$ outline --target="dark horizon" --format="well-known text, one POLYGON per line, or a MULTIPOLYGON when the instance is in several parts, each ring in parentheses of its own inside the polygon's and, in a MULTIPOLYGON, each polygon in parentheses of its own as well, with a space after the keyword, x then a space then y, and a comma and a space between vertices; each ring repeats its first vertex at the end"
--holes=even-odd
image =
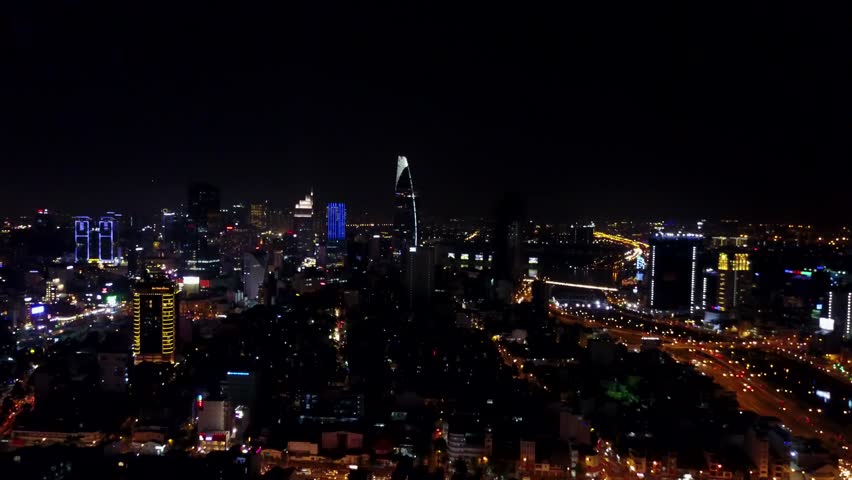
POLYGON ((520 191, 530 198, 530 215, 546 219, 623 218, 738 218, 746 220, 837 224, 849 222, 845 181, 829 170, 849 158, 849 59, 852 40, 842 22, 851 6, 777 4, 765 9, 748 5, 708 9, 695 5, 624 5, 617 9, 587 6, 555 11, 456 8, 450 17, 437 8, 372 10, 348 6, 334 10, 261 12, 171 7, 165 16, 155 6, 144 12, 109 3, 102 5, 64 5, 48 11, 17 4, 7 33, 8 69, 0 81, 4 107, 0 116, 0 156, 6 181, 0 195, 0 214, 21 214, 45 206, 79 213, 98 210, 150 211, 184 202, 186 185, 202 180, 222 187, 224 200, 269 201, 286 208, 312 188, 324 199, 349 203, 353 213, 366 211, 390 218, 396 155, 407 155, 426 217, 487 216, 503 191, 520 191))

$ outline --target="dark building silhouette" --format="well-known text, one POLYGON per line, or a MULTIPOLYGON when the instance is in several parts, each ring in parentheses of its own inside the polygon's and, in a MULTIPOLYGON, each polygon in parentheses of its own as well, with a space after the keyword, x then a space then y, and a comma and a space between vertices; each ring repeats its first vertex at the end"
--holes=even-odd
POLYGON ((220 213, 220 189, 211 185, 198 183, 191 185, 188 190, 188 196, 186 226, 186 235, 184 247, 184 262, 186 274, 196 275, 208 278, 215 277, 219 272, 219 261, 218 254, 210 244, 211 237, 218 227, 220 213))
POLYGON ((493 258, 493 276, 498 298, 508 300, 511 294, 512 283, 519 274, 522 264, 522 227, 526 212, 526 198, 520 193, 507 193, 499 202, 496 208, 492 242, 494 251, 493 258))
POLYGON ((703 296, 701 290, 702 279, 700 262, 703 238, 700 234, 682 233, 658 233, 650 238, 650 257, 646 267, 646 276, 649 286, 648 307, 656 311, 693 314, 701 311, 702 300, 703 296))

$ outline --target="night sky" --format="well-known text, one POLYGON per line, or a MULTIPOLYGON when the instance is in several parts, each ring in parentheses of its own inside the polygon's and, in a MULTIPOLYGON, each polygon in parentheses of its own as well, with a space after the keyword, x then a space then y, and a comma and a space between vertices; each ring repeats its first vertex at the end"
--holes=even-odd
POLYGON ((851 5, 847 2, 563 2, 571 8, 547 10, 522 1, 513 8, 420 2, 418 7, 331 7, 310 11, 251 8, 238 1, 225 8, 150 3, 65 1, 35 11, 27 1, 4 6, 0 22, 0 177, 0 214, 22 213, 41 206, 94 215, 108 209, 144 212, 183 202, 187 182, 206 181, 222 186, 225 201, 267 199, 288 208, 312 186, 322 201, 346 201, 354 209, 390 218, 396 154, 408 155, 424 216, 487 215, 502 191, 521 191, 530 194, 530 214, 554 220, 607 217, 658 218, 708 217, 824 222, 850 219, 849 175, 841 173, 850 159, 851 5))

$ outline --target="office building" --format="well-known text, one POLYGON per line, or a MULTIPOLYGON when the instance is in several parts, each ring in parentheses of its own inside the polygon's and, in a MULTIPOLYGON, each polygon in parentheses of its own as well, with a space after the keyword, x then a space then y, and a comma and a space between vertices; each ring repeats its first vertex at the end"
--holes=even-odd
POLYGON ((226 372, 226 376, 220 383, 220 387, 225 400, 230 401, 237 413, 237 418, 242 418, 254 411, 256 402, 257 394, 258 377, 256 373, 247 371, 232 370, 226 372))
POLYGON ((266 280, 268 256, 265 252, 256 251, 243 254, 243 263, 242 270, 245 298, 248 305, 254 305, 258 300, 261 288, 266 280))
POLYGON ((740 306, 748 302, 753 282, 749 254, 745 252, 723 251, 718 253, 718 279, 716 301, 713 309, 720 311, 732 313, 740 306))
POLYGON ((327 208, 326 255, 328 263, 335 264, 342 263, 345 255, 346 239, 346 208, 344 203, 328 203, 327 208))
POLYGON ((838 286, 831 289, 827 294, 823 311, 824 318, 832 320, 831 326, 835 332, 839 332, 844 339, 852 339, 852 286, 838 286))
POLYGON ((212 217, 218 216, 220 208, 220 190, 216 187, 211 185, 198 183, 191 185, 188 190, 188 197, 187 216, 189 220, 196 223, 199 227, 199 231, 206 232, 212 217))
POLYGON ((267 202, 261 202, 259 203, 252 203, 250 206, 250 224, 254 227, 260 230, 265 230, 269 227, 268 220, 268 206, 267 202))
POLYGON ((117 223, 115 218, 111 216, 104 216, 99 219, 97 237, 98 235, 99 260, 104 263, 115 263, 117 259, 116 252, 117 228, 117 223))
POLYGON ((75 262, 88 262, 90 257, 91 218, 87 216, 74 217, 74 230, 75 252, 75 262))
POLYGON ((400 155, 397 160, 395 190, 393 229, 394 237, 394 254, 398 255, 407 251, 408 247, 417 247, 419 239, 416 205, 416 197, 410 167, 406 157, 400 155))
POLYGON ((202 398, 196 401, 196 412, 198 420, 197 426, 201 451, 224 451, 230 447, 234 432, 234 410, 231 402, 224 400, 210 400, 202 398))
POLYGON ((295 205, 294 214, 295 253, 298 262, 300 263, 306 259, 315 257, 315 238, 313 212, 313 192, 301 200, 295 205))
POLYGON ((647 263, 646 279, 649 285, 647 304, 651 310, 662 313, 683 314, 695 314, 700 312, 702 297, 700 271, 700 258, 703 238, 700 234, 684 233, 666 233, 658 232, 649 239, 650 257, 647 263))
POLYGON ((406 297, 405 301, 409 308, 417 308, 426 306, 431 301, 435 286, 435 269, 437 264, 436 253, 434 247, 410 247, 402 256, 402 274, 406 297))
POLYGON ((526 216, 526 200, 523 195, 515 193, 507 193, 500 201, 496 208, 496 218, 493 233, 492 243, 494 251, 493 256, 492 271, 497 298, 503 301, 510 301, 514 280, 521 274, 522 260, 522 237, 521 226, 526 216))
POLYGON ((159 272, 146 274, 145 278, 134 286, 132 299, 133 305, 133 344, 132 348, 135 364, 143 362, 151 362, 160 363, 165 362, 174 363, 177 315, 179 311, 178 302, 178 287, 163 274, 159 272))
POLYGON ((218 254, 211 244, 212 235, 218 232, 220 213, 220 192, 218 188, 207 184, 192 184, 188 190, 188 202, 186 224, 186 239, 184 247, 184 269, 187 274, 209 279, 218 275, 220 264, 218 254))
POLYGON ((345 241, 346 213, 346 208, 344 203, 329 203, 327 206, 327 239, 329 243, 336 242, 345 241))
POLYGON ((174 210, 162 209, 160 219, 160 228, 159 239, 165 244, 173 246, 173 247, 178 245, 178 241, 181 237, 182 221, 174 210))

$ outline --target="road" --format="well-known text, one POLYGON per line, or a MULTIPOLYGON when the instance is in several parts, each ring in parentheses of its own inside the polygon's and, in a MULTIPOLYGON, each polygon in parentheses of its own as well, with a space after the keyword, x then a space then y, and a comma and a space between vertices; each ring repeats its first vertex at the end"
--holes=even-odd
POLYGON ((676 360, 690 363, 700 372, 713 378, 715 382, 725 389, 735 393, 741 409, 752 411, 761 415, 778 418, 790 432, 797 436, 819 439, 836 454, 841 455, 845 452, 846 443, 838 440, 838 436, 848 437, 847 430, 822 417, 810 407, 802 405, 789 395, 783 394, 765 382, 750 376, 751 372, 721 356, 714 355, 709 347, 692 349, 671 349, 664 346, 664 350, 671 354, 676 360))
MULTIPOLYGON (((556 314, 560 322, 580 324, 588 328, 605 328, 610 335, 629 348, 638 349, 641 345, 641 339, 650 335, 660 338, 662 349, 671 355, 675 360, 691 364, 702 373, 711 377, 723 388, 735 393, 741 409, 752 411, 762 416, 775 417, 794 435, 821 440, 830 451, 840 457, 849 457, 848 444, 841 439, 851 438, 852 431, 825 418, 812 408, 799 402, 796 398, 783 392, 777 386, 773 387, 752 371, 720 354, 721 350, 736 345, 742 346, 745 342, 714 341, 706 342, 696 341, 682 331, 664 328, 650 323, 624 320, 620 323, 631 327, 613 326, 613 322, 602 321, 598 318, 579 312, 575 314, 560 312, 556 314)), ((781 343, 771 341, 767 344, 755 341, 747 343, 756 348, 761 346, 773 349, 781 343)))
MULTIPOLYGON (((40 331, 24 331, 20 332, 19 348, 28 348, 32 346, 37 346, 47 351, 51 346, 64 339, 84 336, 89 332, 111 327, 114 316, 119 310, 115 308, 101 308, 68 318, 66 322, 59 328, 47 329, 40 331)), ((34 396, 30 394, 23 398, 15 400, 15 407, 6 418, 0 424, 0 437, 9 433, 14 427, 14 422, 27 404, 34 408, 34 396)), ((26 386, 30 377, 38 366, 34 365, 16 380, 26 386)))

